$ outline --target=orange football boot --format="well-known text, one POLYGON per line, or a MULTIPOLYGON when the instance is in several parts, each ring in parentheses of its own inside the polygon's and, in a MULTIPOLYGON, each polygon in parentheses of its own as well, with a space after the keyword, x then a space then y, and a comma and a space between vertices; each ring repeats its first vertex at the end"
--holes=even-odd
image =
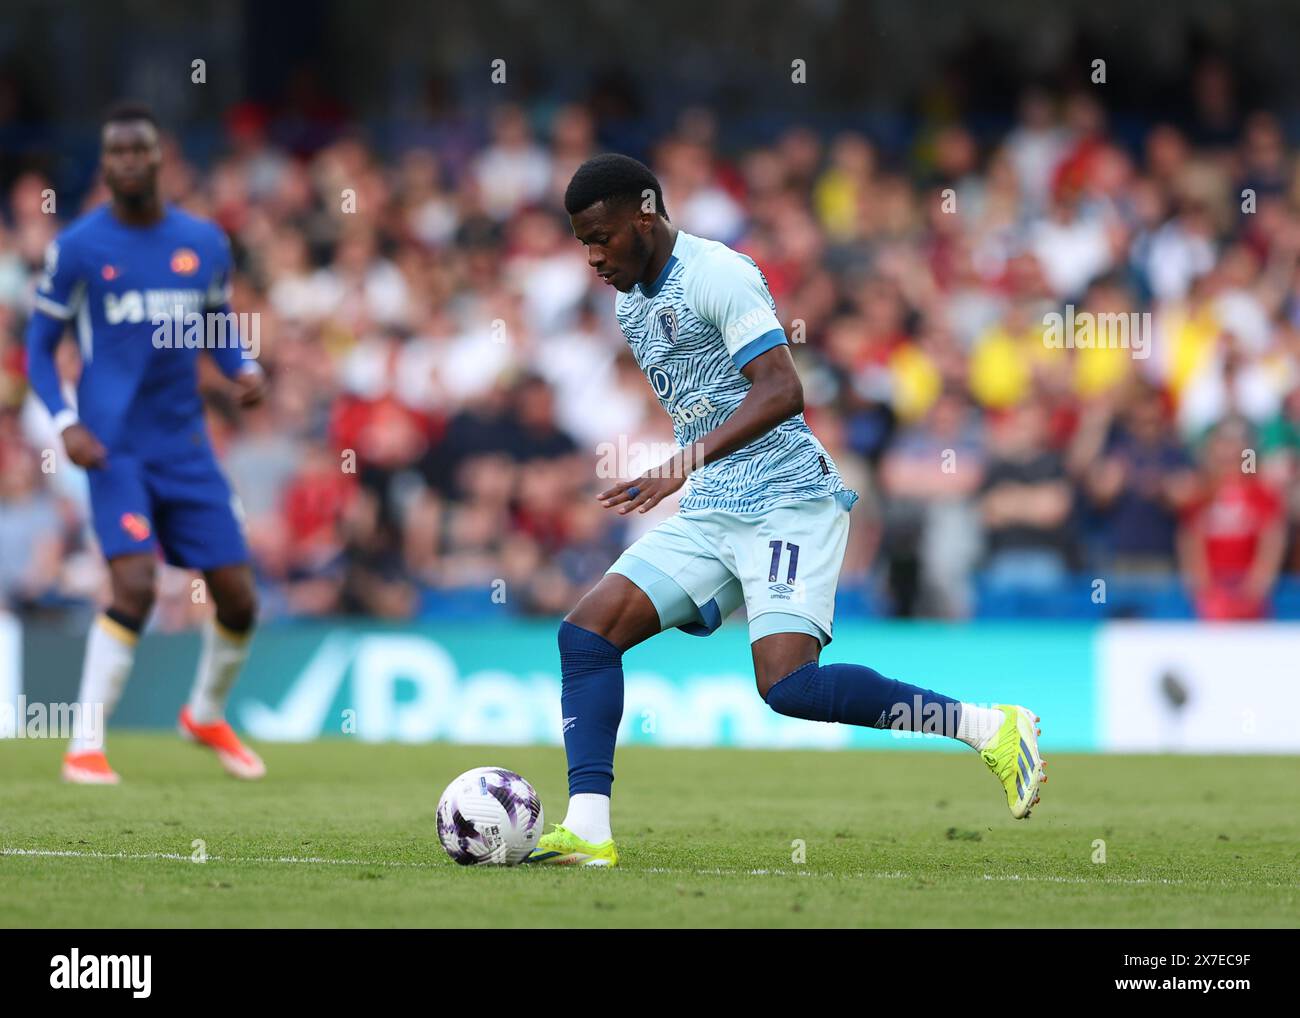
POLYGON ((234 777, 246 780, 262 779, 266 772, 265 765, 258 755, 242 743, 227 721, 223 720, 204 724, 195 723, 187 704, 180 712, 178 729, 181 735, 213 750, 227 773, 234 777))
POLYGON ((120 781, 120 777, 110 766, 102 749, 65 753, 62 766, 62 780, 69 783, 84 784, 117 785, 120 781))

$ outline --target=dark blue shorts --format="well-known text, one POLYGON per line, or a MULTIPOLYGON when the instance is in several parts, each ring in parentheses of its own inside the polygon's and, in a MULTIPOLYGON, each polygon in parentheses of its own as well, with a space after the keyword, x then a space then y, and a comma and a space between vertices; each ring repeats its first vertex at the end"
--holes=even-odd
POLYGON ((249 560, 243 531, 241 507, 209 449, 199 449, 171 459, 145 461, 128 454, 109 453, 105 467, 87 471, 94 527, 104 555, 108 560, 126 554, 150 553, 160 545, 168 564, 202 571, 249 560))

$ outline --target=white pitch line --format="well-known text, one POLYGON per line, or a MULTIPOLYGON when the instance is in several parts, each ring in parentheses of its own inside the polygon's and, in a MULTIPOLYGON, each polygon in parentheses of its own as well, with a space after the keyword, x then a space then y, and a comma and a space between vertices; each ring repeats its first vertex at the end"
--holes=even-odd
MULTIPOLYGON (((1158 878, 1105 878, 1097 880, 1081 877, 1045 876, 1027 876, 1016 874, 998 875, 984 874, 982 879, 988 881, 1045 882, 1075 884, 1100 885, 1112 884, 1129 886, 1140 885, 1183 885, 1189 882, 1180 879, 1158 878)), ((1256 886, 1286 886, 1284 885, 1252 885, 1256 886)), ((1191 883, 1211 883, 1211 882, 1195 882, 1191 883)))
MULTIPOLYGON (((1098 878, 1009 874, 983 874, 978 877, 946 877, 942 879, 1059 883, 1087 885, 1096 887, 1160 885, 1215 886, 1242 888, 1300 889, 1300 884, 1264 883, 1232 883, 1208 880, 1185 880, 1165 878, 1098 878)), ((865 879, 894 880, 917 879, 933 881, 940 879, 932 875, 895 871, 853 871, 838 873, 811 870, 769 869, 748 869, 651 867, 635 872, 688 876, 746 876, 817 877, 825 879, 865 879)))
MULTIPOLYGON (((897 871, 854 871, 839 873, 805 870, 759 869, 742 870, 738 869, 701 869, 651 868, 640 872, 686 875, 810 877, 819 877, 833 879, 921 879, 934 880, 933 876, 897 871)), ((1097 880, 1079 877, 1069 877, 983 874, 980 878, 968 877, 958 879, 980 879, 986 881, 1013 881, 1074 883, 1094 885, 1184 884, 1182 880, 1134 878, 1121 878, 1097 880)), ((1255 886, 1291 886, 1287 885, 1250 885, 1255 886)))
MULTIPOLYGON (((656 867, 633 869, 629 867, 628 872, 668 875, 742 877, 759 876, 821 878, 825 879, 936 880, 934 876, 898 871, 859 871, 835 873, 814 870, 656 867)), ((1266 883, 1230 883, 1223 881, 1158 878, 1093 878, 1043 875, 999 874, 983 874, 979 877, 957 877, 987 881, 1038 882, 1095 886, 1216 886, 1240 888, 1300 889, 1300 884, 1266 883)), ((297 856, 260 857, 228 857, 208 854, 205 861, 232 863, 333 865, 428 869, 443 868, 443 863, 297 856)), ((88 850, 59 850, 0 848, 0 856, 52 858, 70 858, 179 861, 194 863, 193 857, 189 854, 156 852, 135 853, 88 850)))
MULTIPOLYGON (((270 857, 226 857, 210 854, 205 857, 205 862, 343 865, 409 868, 431 868, 441 864, 415 862, 325 858, 321 857, 288 856, 270 857)), ((196 862, 191 854, 151 852, 146 853, 104 852, 92 850, 52 850, 8 848, 0 850, 0 856, 142 860, 159 860, 196 862)))

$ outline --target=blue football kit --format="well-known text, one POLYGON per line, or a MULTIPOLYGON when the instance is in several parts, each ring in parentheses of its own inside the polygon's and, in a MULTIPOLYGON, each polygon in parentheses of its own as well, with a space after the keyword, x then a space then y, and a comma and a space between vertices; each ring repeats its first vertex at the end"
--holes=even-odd
POLYGON ((244 562, 248 557, 238 502, 218 465, 206 429, 196 375, 200 348, 207 348, 226 377, 260 369, 246 354, 232 328, 222 331, 214 344, 210 322, 234 322, 229 306, 231 256, 228 240, 216 225, 169 206, 157 223, 142 227, 123 224, 106 204, 75 221, 49 246, 27 333, 30 384, 53 416, 59 432, 76 420, 85 425, 108 450, 103 467, 87 470, 94 528, 106 559, 161 548, 169 564, 203 570, 244 562), (54 353, 69 323, 74 327, 83 366, 75 394, 62 389, 55 365, 54 353))

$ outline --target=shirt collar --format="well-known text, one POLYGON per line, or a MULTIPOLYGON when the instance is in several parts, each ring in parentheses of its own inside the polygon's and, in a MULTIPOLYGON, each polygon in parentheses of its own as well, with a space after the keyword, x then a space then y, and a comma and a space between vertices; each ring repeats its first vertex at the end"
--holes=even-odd
POLYGON ((682 230, 678 229, 674 244, 673 251, 656 279, 648 288, 639 283, 637 284, 644 296, 651 299, 657 294, 667 279, 673 267, 678 261, 676 252, 682 245, 684 234, 682 230))

